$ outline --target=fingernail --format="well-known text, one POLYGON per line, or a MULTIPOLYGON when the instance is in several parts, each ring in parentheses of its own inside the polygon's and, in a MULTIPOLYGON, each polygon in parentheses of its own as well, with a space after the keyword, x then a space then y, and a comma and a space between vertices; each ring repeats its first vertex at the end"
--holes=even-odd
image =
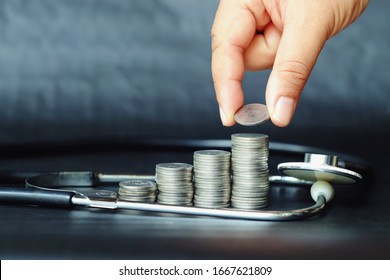
POLYGON ((219 106, 219 111, 221 120, 224 125, 225 125, 226 121, 226 116, 221 106, 219 106))
POLYGON ((273 117, 282 124, 287 126, 290 122, 294 113, 296 104, 294 99, 290 97, 285 96, 281 96, 278 100, 274 111, 273 117))

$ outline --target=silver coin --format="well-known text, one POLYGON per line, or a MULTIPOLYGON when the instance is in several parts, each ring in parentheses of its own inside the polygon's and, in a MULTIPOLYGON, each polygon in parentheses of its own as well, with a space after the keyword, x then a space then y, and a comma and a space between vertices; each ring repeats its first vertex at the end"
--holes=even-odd
POLYGON ((192 165, 185 163, 160 163, 156 165, 156 169, 167 170, 176 170, 191 169, 192 171, 192 165))
POLYGON ((131 186, 133 187, 125 187, 121 186, 119 189, 118 194, 122 196, 123 195, 143 196, 148 195, 155 194, 157 189, 157 187, 156 186, 152 187, 140 187, 142 186, 137 187, 131 186))
POLYGON ((230 174, 223 176, 217 176, 215 177, 207 176, 207 174, 197 174, 194 176, 195 184, 203 182, 208 183, 206 182, 217 183, 230 183, 231 180, 230 175, 230 174))
POLYGON ((182 184, 178 185, 170 184, 162 184, 158 185, 158 191, 173 192, 186 192, 188 193, 193 191, 193 184, 189 184, 191 183, 187 184, 182 184))
POLYGON ((166 194, 160 193, 158 196, 158 200, 161 201, 180 201, 178 202, 185 201, 192 201, 193 197, 193 195, 185 195, 187 194, 180 195, 175 194, 177 195, 166 194))
POLYGON ((136 202, 155 202, 156 200, 156 196, 152 197, 135 197, 131 196, 129 197, 125 196, 121 196, 120 199, 125 201, 136 202))
POLYGON ((268 203, 263 204, 259 205, 252 205, 236 203, 232 201, 231 204, 232 207, 244 210, 256 210, 267 207, 268 205, 268 203))
POLYGON ((167 196, 159 195, 157 199, 158 199, 158 201, 170 202, 174 202, 176 201, 180 203, 184 202, 188 203, 192 202, 193 198, 193 196, 187 196, 189 197, 183 196, 167 196))
POLYGON ((233 189, 232 194, 235 198, 255 198, 259 198, 268 197, 268 190, 250 191, 240 191, 234 190, 233 189))
POLYGON ((195 202, 194 200, 194 205, 195 207, 204 208, 228 208, 230 204, 231 203, 218 203, 212 204, 214 203, 209 203, 195 202))
POLYGON ((262 104, 255 103, 251 104, 245 105, 240 109, 238 110, 234 117, 237 123, 238 123, 245 126, 252 126, 261 124, 265 122, 270 118, 266 105, 262 104))
POLYGON ((154 202, 156 199, 156 194, 157 186, 155 182, 150 180, 128 180, 119 182, 119 187, 118 194, 120 199, 128 201, 139 202, 154 202))
POLYGON ((133 193, 123 192, 119 191, 118 193, 120 198, 127 197, 145 197, 143 198, 149 197, 153 197, 151 196, 155 197, 157 194, 157 192, 148 193, 144 192, 146 193, 133 193))
POLYGON ((259 133, 237 133, 231 135, 232 142, 237 141, 235 140, 239 141, 239 144, 244 145, 242 144, 253 142, 264 141, 268 141, 268 135, 259 133))
POLYGON ((216 196, 208 196, 198 195, 194 195, 195 202, 196 201, 201 201, 206 203, 209 202, 219 202, 224 201, 226 204, 229 201, 230 197, 216 196))
POLYGON ((222 193, 209 192, 205 193, 201 193, 200 197, 195 191, 194 197, 199 197, 208 199, 209 198, 214 198, 225 199, 229 200, 230 198, 230 192, 222 193))
POLYGON ((221 150, 200 150, 194 152, 194 158, 201 157, 215 158, 216 157, 221 158, 226 158, 230 157, 231 153, 227 151, 221 150))
POLYGON ((259 207, 263 207, 264 205, 268 205, 268 201, 267 197, 258 198, 254 199, 245 198, 241 197, 237 198, 238 197, 235 197, 231 199, 231 203, 237 205, 254 206, 259 207))
POLYGON ((118 192, 107 190, 89 190, 91 191, 86 191, 82 193, 87 196, 89 198, 93 198, 105 200, 106 199, 113 199, 117 198, 119 194, 116 193, 118 192))
POLYGON ((231 138, 232 142, 232 154, 231 158, 232 172, 232 182, 231 203, 231 207, 242 209, 255 209, 262 208, 268 205, 269 177, 268 163, 269 149, 269 142, 268 135, 251 133, 244 133, 240 134, 233 134, 231 138))
POLYGON ((156 165, 155 171, 156 171, 155 177, 157 185, 158 190, 157 197, 157 201, 162 204, 177 205, 183 206, 184 205, 191 205, 192 203, 194 190, 193 183, 193 166, 189 164, 185 163, 161 163, 156 165))
POLYGON ((202 150, 194 152, 194 186, 195 190, 194 201, 194 205, 198 207, 213 208, 224 208, 230 202, 231 184, 231 177, 230 166, 231 152, 220 150, 202 150))
POLYGON ((136 188, 143 187, 152 187, 152 188, 156 186, 156 183, 150 180, 140 180, 135 179, 133 180, 120 181, 119 186, 124 187, 128 187, 132 188, 132 187, 136 188))

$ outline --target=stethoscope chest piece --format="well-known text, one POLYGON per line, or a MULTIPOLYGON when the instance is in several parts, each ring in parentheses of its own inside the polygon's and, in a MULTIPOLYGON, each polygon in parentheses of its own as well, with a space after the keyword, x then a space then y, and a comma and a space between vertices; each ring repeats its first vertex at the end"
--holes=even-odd
POLYGON ((7 202, 56 207, 65 207, 70 208, 77 206, 94 208, 131 210, 142 211, 191 215, 241 219, 278 221, 283 220, 294 220, 309 217, 320 213, 334 196, 334 190, 332 184, 351 184, 362 180, 362 176, 358 173, 348 169, 349 165, 337 157, 317 154, 305 154, 305 162, 290 162, 278 164, 278 171, 286 176, 269 176, 269 183, 303 184, 313 183, 310 192, 315 204, 308 207, 289 210, 247 210, 231 208, 207 208, 188 206, 183 206, 155 203, 146 203, 129 201, 117 196, 117 192, 95 188, 107 184, 117 184, 125 180, 155 180, 155 175, 107 174, 92 172, 57 172, 37 175, 28 177, 25 182, 27 188, 5 187, 0 188, 0 202, 7 202), (88 187, 87 193, 70 189, 88 187))
POLYGON ((304 162, 289 162, 278 164, 278 171, 284 175, 293 177, 298 179, 315 182, 318 181, 325 181, 332 184, 351 184, 356 183, 362 180, 362 176, 358 173, 340 166, 345 166, 344 162, 336 156, 306 153, 304 162))
POLYGON ((345 168, 345 162, 336 156, 306 153, 304 162, 292 162, 282 163, 278 165, 278 171, 284 175, 296 178, 301 180, 312 181, 313 183, 310 192, 314 201, 317 201, 319 196, 323 196, 328 203, 334 196, 334 190, 332 184, 353 184, 362 180, 362 176, 356 172, 345 168))

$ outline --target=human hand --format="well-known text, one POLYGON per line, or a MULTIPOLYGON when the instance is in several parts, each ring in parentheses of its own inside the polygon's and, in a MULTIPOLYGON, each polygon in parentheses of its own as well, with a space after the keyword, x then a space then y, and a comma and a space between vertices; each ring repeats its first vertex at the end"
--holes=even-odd
POLYGON ((272 121, 275 125, 283 127, 289 124, 294 113, 297 103, 321 50, 328 39, 338 33, 352 23, 364 10, 368 4, 368 0, 328 0, 324 1, 306 0, 221 0, 215 18, 212 30, 212 72, 217 99, 220 108, 221 120, 225 126, 235 125, 234 114, 244 103, 244 95, 241 85, 245 70, 257 71, 273 67, 266 89, 266 103, 272 121))

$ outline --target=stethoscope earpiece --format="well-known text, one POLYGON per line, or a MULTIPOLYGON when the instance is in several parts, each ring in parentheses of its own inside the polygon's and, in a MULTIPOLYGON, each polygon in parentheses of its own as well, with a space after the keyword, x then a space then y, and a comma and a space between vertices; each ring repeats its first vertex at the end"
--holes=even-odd
POLYGON ((319 197, 321 195, 325 197, 326 203, 328 203, 333 199, 334 195, 334 189, 332 185, 329 182, 325 181, 316 181, 312 186, 310 190, 311 196, 314 201, 317 202, 319 197))

